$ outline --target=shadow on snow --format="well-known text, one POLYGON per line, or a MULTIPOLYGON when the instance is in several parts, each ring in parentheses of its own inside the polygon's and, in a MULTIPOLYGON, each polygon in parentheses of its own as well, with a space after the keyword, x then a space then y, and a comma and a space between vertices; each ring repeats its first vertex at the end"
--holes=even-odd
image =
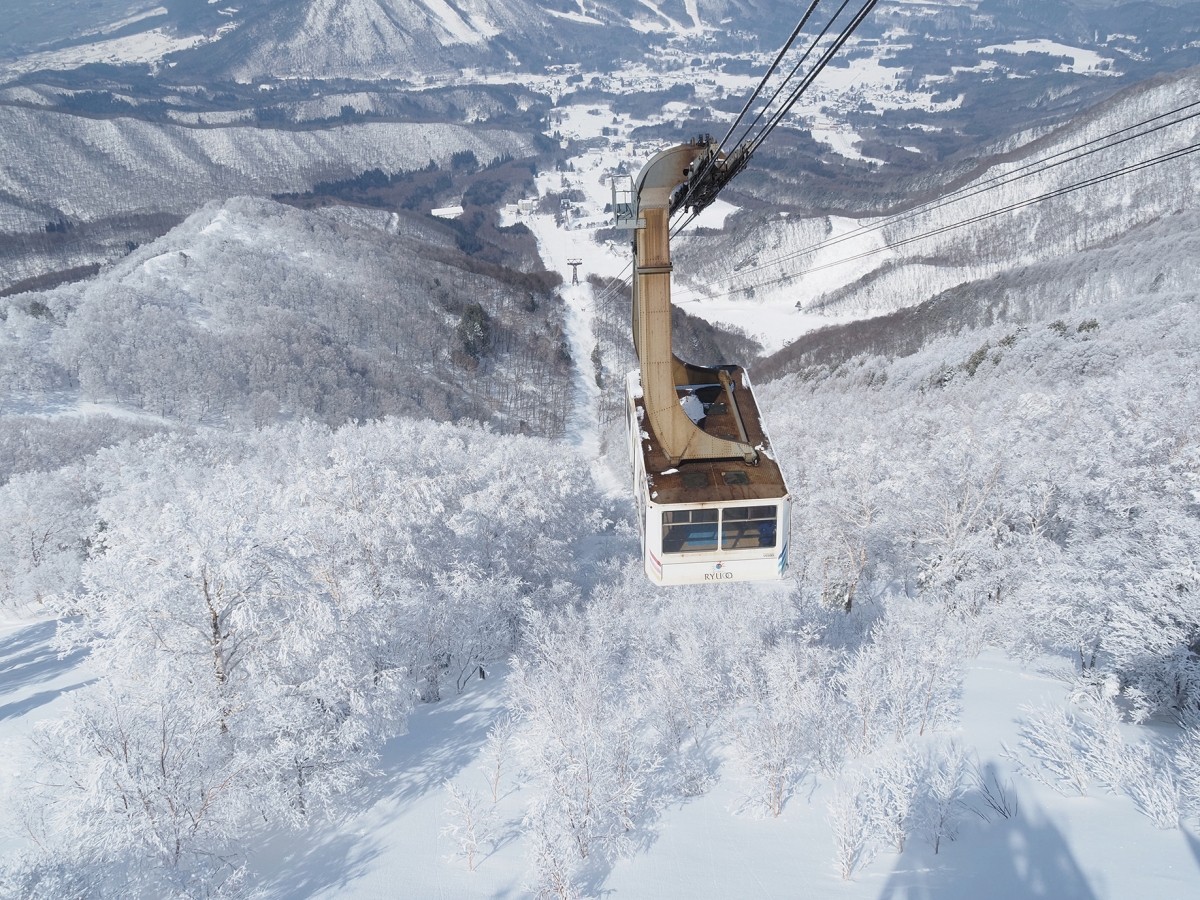
POLYGON ((1040 810, 1029 811, 1024 803, 1019 812, 1009 819, 1001 819, 972 828, 966 838, 973 846, 959 855, 956 843, 943 842, 941 853, 935 855, 929 843, 915 840, 908 844, 880 893, 879 900, 981 900, 1043 897, 1058 900, 1096 900, 1096 895, 1057 826, 1040 810))
POLYGON ((387 853, 394 852, 375 833, 383 834, 416 803, 442 791, 442 785, 474 763, 492 725, 503 712, 489 699, 491 691, 471 682, 462 696, 452 696, 440 702, 416 706, 408 720, 408 732, 387 742, 380 752, 377 775, 355 790, 347 815, 300 834, 282 833, 268 839, 264 848, 266 857, 278 853, 282 863, 263 867, 275 873, 259 886, 270 896, 307 897, 327 890, 340 894, 372 869, 372 865, 387 853), (365 821, 355 823, 348 821, 361 815, 365 821))
MULTIPOLYGON (((0 639, 0 698, 6 698, 26 688, 53 680, 75 667, 87 656, 87 650, 82 648, 63 654, 53 647, 53 640, 58 624, 54 619, 26 626, 0 639)), ((0 719, 15 717, 52 700, 61 692, 78 688, 90 682, 83 682, 65 688, 40 692, 32 697, 19 700, 0 707, 0 719)))

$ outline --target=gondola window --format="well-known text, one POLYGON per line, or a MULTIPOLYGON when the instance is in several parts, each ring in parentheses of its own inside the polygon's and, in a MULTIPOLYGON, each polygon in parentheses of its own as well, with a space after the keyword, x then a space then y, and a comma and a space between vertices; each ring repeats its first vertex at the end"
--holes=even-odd
POLYGON ((728 507, 727 508, 722 511, 721 546, 722 550, 732 550, 776 547, 776 506, 728 507))
POLYGON ((718 509, 694 509, 663 512, 663 553, 710 552, 717 550, 718 518, 718 509))

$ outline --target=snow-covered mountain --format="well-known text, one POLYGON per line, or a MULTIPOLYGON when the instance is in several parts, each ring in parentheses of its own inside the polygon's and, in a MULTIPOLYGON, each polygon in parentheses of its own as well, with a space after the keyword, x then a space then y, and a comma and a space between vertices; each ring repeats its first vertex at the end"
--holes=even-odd
MULTIPOLYGON (((0 895, 26 898, 458 896, 729 898, 734 896, 949 897, 1196 897, 1196 824, 1200 819, 1200 362, 1200 253, 1194 153, 999 216, 983 214, 1198 142, 1194 118, 1085 157, 1073 149, 1196 102, 1195 71, 1130 90, 1066 127, 1033 127, 925 179, 902 217, 816 252, 808 244, 853 233, 855 219, 723 208, 724 228, 679 246, 675 270, 757 289, 730 304, 775 342, 802 323, 795 299, 865 323, 802 338, 755 369, 761 401, 794 498, 792 579, 782 584, 651 588, 642 576, 619 424, 605 446, 596 401, 627 340, 623 298, 588 281, 547 294, 555 280, 496 264, 493 253, 533 270, 530 232, 497 226, 482 207, 455 223, 366 207, 392 176, 353 174, 398 134, 411 158, 430 115, 361 144, 350 124, 201 122, 238 105, 205 95, 189 122, 148 127, 133 90, 77 98, 59 83, 10 87, 8 123, 92 209, 138 204, 137 180, 186 218, 84 281, 0 300, 0 617, 0 741, 0 895), (306 174, 279 152, 355 176, 297 204, 350 194, 344 205, 303 210, 254 196, 188 205, 230 183, 256 190, 306 174), (508 434, 558 422, 571 401, 567 441, 508 434), (890 244, 889 251, 803 275, 790 270, 890 244), (1020 169, 1066 150, 1070 165, 1020 169), (103 111, 52 109, 64 95, 103 111)), ((504 213, 531 222, 548 265, 586 255, 595 275, 619 272, 588 230, 603 206, 600 130, 626 125, 593 95, 556 110, 563 164, 526 175, 542 198, 504 213)), ((431 127, 455 174, 481 174, 464 199, 497 204, 479 124, 431 127)), ((12 209, 57 210, 65 198, 32 162, 5 159, 23 193, 12 209)), ((953 29, 999 7, 1045 19, 1045 4, 904 3, 953 29)), ((289 95, 315 117, 362 85, 336 96, 289 95)), ((199 3, 149 13, 208 15, 199 3)))
POLYGON ((586 3, 564 0, 311 0, 299 3, 275 1, 250 4, 187 3, 143 4, 106 21, 98 11, 88 24, 62 21, 57 34, 49 33, 45 22, 33 22, 21 14, 5 46, 0 44, 0 60, 11 73, 100 62, 154 62, 163 58, 183 70, 243 79, 282 78, 420 78, 454 71, 459 67, 499 61, 526 65, 544 63, 557 50, 590 48, 592 52, 610 40, 615 54, 635 35, 650 33, 687 33, 710 29, 741 16, 759 30, 764 16, 787 7, 758 0, 602 0, 586 3))
POLYGON ((469 152, 485 163, 502 156, 522 157, 534 154, 538 135, 447 123, 396 122, 294 129, 266 129, 243 123, 205 127, 152 123, 136 118, 98 118, 66 115, 14 105, 0 105, 0 152, 9 160, 0 179, 0 231, 18 230, 45 225, 46 217, 60 214, 86 221, 119 212, 187 212, 217 194, 294 192, 311 186, 313 182, 355 175, 372 167, 398 173, 446 163, 455 152, 469 152))
MULTIPOLYGON (((474 65, 538 67, 589 60, 616 60, 645 47, 645 35, 701 36, 719 43, 734 35, 761 35, 773 44, 798 16, 794 5, 774 0, 518 0, 279 0, 241 5, 179 1, 165 4, 97 5, 85 16, 68 20, 51 13, 47 19, 28 16, 14 4, 8 38, 0 47, 0 64, 12 74, 40 69, 66 69, 90 63, 168 62, 177 76, 249 79, 292 78, 426 78, 474 65)), ((944 72, 950 82, 973 65, 965 61, 973 49, 986 48, 985 69, 1001 65, 1004 53, 1077 54, 1067 67, 1100 66, 1114 71, 1165 64, 1164 56, 1186 53, 1197 28, 1181 2, 1125 3, 1109 0, 1101 2, 1014 3, 1001 0, 925 0, 919 3, 881 3, 865 33, 874 37, 922 34, 939 42, 954 39, 941 61, 921 53, 922 65, 944 72)))
MULTIPOLYGON (((321 419, 331 423, 394 414, 442 420, 485 421, 498 430, 561 435, 566 412, 562 388, 569 375, 569 359, 562 351, 562 314, 551 301, 552 276, 479 263, 457 248, 460 232, 426 216, 353 209, 306 212, 266 200, 239 198, 210 203, 158 240, 137 248, 93 279, 0 301, 0 407, 10 415, 24 411, 35 394, 51 409, 67 415, 98 400, 112 411, 130 411, 157 427, 241 427, 284 419, 321 419)), ((41 467, 36 453, 10 470, 41 467)), ((520 244, 520 234, 511 234, 509 253, 520 244)))
POLYGON ((315 71, 330 77, 414 78, 423 75, 443 74, 485 59, 489 40, 516 27, 532 11, 519 5, 482 0, 454 5, 444 0, 316 0, 310 3, 264 3, 236 16, 236 28, 226 37, 200 54, 204 67, 218 66, 235 79, 311 77, 315 71))
POLYGON ((370 168, 399 173, 447 163, 454 153, 468 153, 485 163, 502 156, 525 157, 536 153, 537 134, 451 123, 394 121, 295 128, 263 128, 247 122, 204 126, 150 122, 134 117, 105 118, 65 115, 35 107, 0 104, 0 152, 9 162, 0 173, 0 235, 32 235, 36 238, 0 242, 0 257, 4 262, 0 290, 49 270, 97 262, 129 239, 142 240, 137 228, 114 241, 102 220, 113 218, 131 223, 139 216, 167 214, 182 217, 209 200, 243 194, 266 195, 307 190, 316 181, 353 177, 370 168), (72 232, 52 241, 46 225, 70 220, 72 232), (93 229, 104 233, 92 241, 93 229))
MULTIPOLYGON (((474 3, 366 1, 228 5, 194 2, 122 5, 100 3, 69 22, 54 9, 37 18, 0 2, 14 23, 0 49, 0 151, 8 163, 0 174, 0 291, 80 275, 116 257, 127 244, 151 239, 202 203, 234 194, 305 190, 318 180, 351 178, 368 169, 407 171, 467 150, 482 161, 543 151, 544 116, 565 96, 615 96, 639 117, 652 109, 663 141, 676 138, 681 128, 710 130, 730 120, 796 10, 775 0, 693 2, 480 0, 474 3)), ((881 4, 786 128, 793 134, 763 148, 759 164, 735 185, 753 202, 863 211, 878 207, 879 197, 902 196, 896 177, 916 178, 930 162, 956 155, 963 172, 981 143, 1023 128, 1048 127, 1129 81, 1200 58, 1200 43, 1186 6, 1160 4, 1134 9, 1115 3, 1043 7, 986 0, 881 4)))

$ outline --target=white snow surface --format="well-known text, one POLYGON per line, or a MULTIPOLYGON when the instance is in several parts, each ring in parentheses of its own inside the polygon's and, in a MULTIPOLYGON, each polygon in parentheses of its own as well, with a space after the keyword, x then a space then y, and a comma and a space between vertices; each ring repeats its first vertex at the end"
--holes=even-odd
POLYGON ((597 25, 605 25, 602 21, 582 13, 557 11, 558 10, 548 9, 545 12, 554 17, 582 24, 597 25))
POLYGON ((56 70, 69 70, 95 63, 103 63, 116 65, 134 63, 156 63, 167 55, 216 40, 238 26, 232 23, 210 35, 198 34, 178 36, 163 29, 151 29, 136 34, 96 41, 91 43, 58 50, 36 52, 11 61, 0 63, 0 76, 8 78, 43 69, 56 70))
MULTIPOLYGON (((591 360, 596 341, 594 326, 595 300, 593 288, 587 281, 588 274, 619 275, 621 264, 616 256, 594 243, 590 227, 557 227, 554 215, 535 213, 518 218, 535 234, 544 265, 562 275, 565 281, 558 295, 564 305, 564 322, 567 339, 575 365, 573 377, 574 402, 567 426, 567 439, 579 449, 587 459, 594 460, 593 473, 611 494, 621 490, 623 483, 601 459, 602 441, 596 413, 600 391, 595 379, 591 360), (573 272, 569 260, 581 260, 578 269, 579 284, 573 283, 573 272)), ((554 186, 555 178, 552 173, 542 173, 537 180, 539 193, 543 194, 554 186)), ((603 194, 597 181, 585 210, 590 213, 603 194)), ((506 213, 506 224, 519 214, 511 207, 506 213)))
POLYGON ((424 0, 432 13, 436 16, 453 40, 463 43, 482 43, 500 32, 484 20, 473 20, 469 22, 444 0, 424 0))
MULTIPOLYGON (((985 652, 968 666, 956 739, 977 754, 980 768, 1014 784, 1019 803, 1016 817, 987 823, 969 814, 956 841, 944 843, 938 854, 914 839, 902 854, 883 853, 850 881, 841 880, 832 862, 833 847, 824 813, 831 786, 824 784, 793 797, 780 818, 764 818, 750 810, 735 758, 722 753, 722 778, 707 794, 666 807, 652 827, 653 839, 616 864, 596 893, 604 896, 666 900, 722 900, 735 897, 794 898, 800 885, 803 896, 853 899, 970 897, 974 900, 1010 900, 1017 897, 1190 900, 1200 888, 1200 837, 1193 828, 1159 831, 1127 799, 1095 792, 1089 797, 1066 797, 1015 774, 1002 749, 1017 742, 1017 721, 1029 704, 1064 703, 1063 670, 1050 659, 1024 666, 996 652, 985 652)), ((287 898, 453 897, 462 899, 528 896, 528 847, 517 830, 532 787, 517 773, 505 779, 496 808, 500 825, 473 872, 454 857, 452 842, 441 832, 448 822, 446 782, 468 792, 486 793, 481 754, 488 729, 505 714, 505 670, 498 667, 484 682, 472 681, 463 695, 417 708, 408 720, 408 733, 385 745, 376 779, 356 790, 357 814, 312 829, 301 838, 284 834, 245 849, 268 896, 287 898)), ((0 625, 0 787, 10 788, 28 778, 26 741, 36 722, 65 713, 70 694, 94 678, 80 653, 60 659, 52 646, 53 620, 0 625)), ((22 845, 14 809, 0 809, 0 856, 22 845)), ((762 602, 770 588, 747 586, 747 602, 762 602)))
POLYGON ((983 47, 979 52, 989 54, 1000 52, 1007 52, 1017 54, 1042 53, 1057 57, 1064 57, 1070 61, 1059 66, 1059 71, 1098 74, 1107 72, 1112 61, 1095 51, 1074 47, 1046 39, 1020 40, 1006 44, 983 47))
POLYGON ((163 5, 119 19, 96 29, 92 33, 103 34, 110 33, 140 21, 168 14, 169 10, 163 5))

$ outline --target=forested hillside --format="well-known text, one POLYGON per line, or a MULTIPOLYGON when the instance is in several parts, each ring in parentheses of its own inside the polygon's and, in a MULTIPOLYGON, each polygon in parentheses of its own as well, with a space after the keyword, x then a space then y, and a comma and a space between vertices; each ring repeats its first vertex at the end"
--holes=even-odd
POLYGON ((32 518, 71 519, 87 533, 53 533, 50 544, 83 542, 87 553, 78 590, 67 591, 62 569, 54 589, 73 623, 59 638, 89 651, 87 667, 99 675, 73 712, 35 737, 47 792, 28 803, 6 796, 4 825, 25 827, 47 854, 32 872, 0 875, 5 894, 48 896, 237 893, 245 848, 262 829, 302 828, 344 808, 347 793, 369 775, 377 748, 403 730, 408 709, 457 690, 512 647, 525 618, 571 600, 560 565, 599 521, 600 503, 589 482, 566 475, 580 463, 564 445, 418 421, 389 419, 358 427, 290 426, 237 436, 163 437, 101 453, 85 465, 60 470, 54 482, 18 476, 3 487, 6 543, 32 518), (87 493, 91 504, 50 486, 71 482, 87 493))
POLYGON ((9 161, 0 177, 0 259, 5 264, 0 290, 48 272, 113 259, 131 238, 136 242, 164 231, 162 217, 186 216, 208 201, 244 194, 267 195, 310 188, 314 182, 356 176, 372 168, 394 173, 418 171, 432 164, 447 166, 453 154, 469 152, 486 164, 499 157, 525 157, 535 155, 536 134, 430 122, 376 122, 308 128, 260 127, 252 123, 213 127, 186 126, 127 117, 97 118, 0 103, 0 152, 9 161))
POLYGON ((775 441, 795 464, 798 528, 807 538, 803 580, 825 601, 848 607, 898 593, 976 620, 985 640, 1019 653, 1049 651, 1073 658, 1085 682, 1115 674, 1135 721, 1163 715, 1188 719, 1198 709, 1200 684, 1200 587, 1194 562, 1200 550, 1200 392, 1193 377, 1200 317, 1197 278, 1177 289, 1131 289, 1124 297, 1083 306, 1066 319, 1039 318, 1023 326, 998 325, 932 341, 906 360, 861 355, 822 376, 780 378, 765 387, 775 420, 790 423, 775 441))
POLYGON ((499 430, 559 434, 567 409, 565 384, 571 361, 561 336, 561 315, 550 293, 558 277, 531 266, 537 251, 523 225, 492 234, 510 260, 526 263, 522 272, 483 262, 458 249, 463 233, 419 215, 305 213, 270 201, 241 199, 211 204, 160 240, 137 249, 94 280, 2 300, 0 388, 16 409, 31 398, 115 402, 171 423, 256 427, 284 418, 317 418, 331 423, 396 414, 492 422, 499 430))
MULTIPOLYGON (((37 732, 38 767, 53 776, 28 803, 44 852, 9 870, 8 883, 39 897, 137 884, 150 894, 219 884, 233 895, 267 878, 250 836, 323 827, 326 814, 378 801, 361 780, 412 704, 447 701, 511 653, 511 668, 487 739, 470 732, 488 779, 451 766, 443 815, 455 856, 477 871, 467 894, 484 895, 515 872, 546 896, 575 896, 657 882, 655 839, 665 815, 717 855, 763 817, 810 848, 799 858, 782 855, 761 878, 861 879, 856 896, 872 896, 876 856, 927 859, 924 879, 943 884, 999 839, 1019 840, 1031 796, 1069 816, 1070 796, 1088 795, 1123 820, 1134 847, 1197 817, 1200 591, 1194 560, 1200 557, 1200 391, 1196 383, 1200 285, 1137 291, 1057 319, 963 331, 902 360, 863 356, 825 374, 777 379, 760 390, 796 502, 794 580, 781 587, 650 588, 641 575, 623 504, 605 500, 563 445, 393 419, 366 426, 270 428, 250 436, 150 439, 45 477, 17 476, 3 490, 6 510, 73 512, 75 528, 51 539, 89 548, 73 570, 46 564, 58 608, 76 614, 62 647, 88 647, 96 684, 77 690, 71 712, 37 732), (1058 690, 1076 697, 1070 714, 1053 705, 1024 710, 1006 758, 962 724, 987 712, 964 707, 964 680, 988 647, 1045 664, 1060 658, 1058 690), (708 809, 702 832, 685 824, 691 807, 708 809), (733 810, 704 804, 710 792, 742 804, 733 810)), ((1145 878, 1155 856, 1120 854, 1128 879, 1145 878)), ((1070 894, 1095 876, 1058 869, 1051 882, 1070 894)), ((1160 896, 1185 896, 1190 882, 1182 872, 1162 882, 1160 896)), ((388 753, 392 778, 420 761, 388 753)), ((1011 875, 1004 891, 1032 888, 1011 875)))
MULTIPOLYGON (((0 244, 22 260, 0 286, 0 896, 25 899, 464 897, 725 899, 730 897, 1191 899, 1200 894, 1200 145, 1195 69, 1146 82, 1067 122, 1071 108, 1156 47, 1190 59, 1193 23, 1156 5, 939 0, 898 6, 845 55, 847 83, 874 72, 879 93, 840 92, 848 112, 813 114, 714 223, 675 243, 677 351, 689 359, 746 363, 794 504, 786 580, 655 588, 645 579, 623 435, 621 378, 630 364, 626 236, 597 230, 613 169, 651 152, 633 134, 663 134, 736 103, 737 87, 757 63, 715 51, 700 24, 769 7, 759 0, 552 2, 537 29, 613 60, 598 24, 621 18, 680 39, 636 72, 549 71, 551 47, 505 43, 522 5, 317 1, 289 6, 123 9, 113 39, 142 36, 147 22, 194 24, 196 41, 177 71, 289 75, 220 92, 170 81, 134 90, 104 66, 104 91, 75 93, 73 77, 32 75, 0 98, 0 143, 15 149, 0 172, 0 244), (406 84, 412 102, 336 78, 409 51, 403 66, 450 46, 455 60, 540 69, 509 92, 492 72, 450 73, 461 85, 406 84), (870 221, 796 198, 823 175, 800 150, 858 184, 846 207, 903 199, 870 221), (994 97, 1024 96, 1030 128, 971 125, 994 97), (453 220, 427 214, 434 199, 464 206, 453 220), (328 81, 291 79, 318 60, 328 81), (68 267, 63 284, 22 284, 68 267), (795 205, 775 204, 776 180, 795 205)), ((20 65, 101 39, 74 31, 35 53, 0 45, 20 65)))

